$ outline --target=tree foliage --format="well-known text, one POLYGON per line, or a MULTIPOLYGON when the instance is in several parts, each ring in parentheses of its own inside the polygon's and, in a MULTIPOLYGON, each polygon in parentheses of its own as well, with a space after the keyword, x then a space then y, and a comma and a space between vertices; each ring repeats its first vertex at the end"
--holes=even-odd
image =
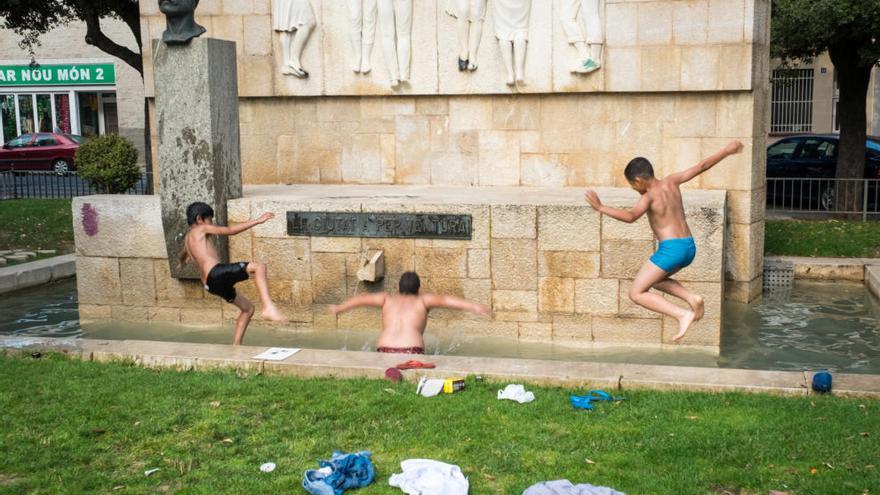
POLYGON ((880 56, 880 0, 773 0, 772 5, 772 55, 784 60, 801 59, 810 59, 836 46, 851 46, 861 65, 871 66, 876 64, 880 56))
POLYGON ((74 21, 83 21, 86 25, 85 41, 112 56, 119 58, 142 74, 141 43, 138 0, 0 0, 0 26, 13 31, 21 37, 20 46, 33 57, 34 50, 40 43, 40 37, 55 28, 64 26, 74 21), (102 32, 100 22, 100 18, 119 18, 129 26, 139 48, 135 51, 112 40, 102 32))
MULTIPOLYGON (((838 114, 841 128, 837 173, 838 178, 860 178, 864 177, 866 126, 866 97, 872 69, 880 59, 880 0, 772 0, 772 37, 771 54, 787 63, 799 60, 807 61, 827 50, 835 68, 839 90, 838 114)), ((853 195, 852 202, 858 201, 858 197, 853 195)))

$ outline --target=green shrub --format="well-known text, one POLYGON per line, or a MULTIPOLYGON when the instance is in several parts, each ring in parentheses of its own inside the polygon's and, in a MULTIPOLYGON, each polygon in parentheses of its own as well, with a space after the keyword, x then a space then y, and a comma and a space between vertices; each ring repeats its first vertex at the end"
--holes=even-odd
POLYGON ((115 134, 108 134, 91 138, 78 148, 75 157, 77 168, 80 176, 86 180, 97 190, 102 193, 119 194, 125 192, 136 184, 141 176, 141 171, 136 164, 138 153, 133 144, 125 138, 115 134))

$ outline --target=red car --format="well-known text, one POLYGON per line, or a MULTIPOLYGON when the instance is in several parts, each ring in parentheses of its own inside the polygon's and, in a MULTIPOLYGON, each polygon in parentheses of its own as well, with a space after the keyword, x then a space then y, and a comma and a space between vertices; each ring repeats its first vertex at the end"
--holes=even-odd
POLYGON ((78 146, 84 142, 84 138, 76 135, 57 133, 37 133, 35 134, 24 134, 5 143, 0 151, 0 170, 51 170, 60 175, 64 175, 75 168, 74 156, 78 146))

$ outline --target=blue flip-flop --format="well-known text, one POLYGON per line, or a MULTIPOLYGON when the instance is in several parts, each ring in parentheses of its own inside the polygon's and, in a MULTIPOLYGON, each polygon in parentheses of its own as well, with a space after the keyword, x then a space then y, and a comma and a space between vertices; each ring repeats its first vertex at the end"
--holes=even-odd
POLYGON ((593 409, 591 402, 594 401, 619 401, 624 399, 622 398, 616 398, 601 390, 591 390, 584 396, 571 395, 569 399, 572 406, 576 408, 589 410, 593 409))

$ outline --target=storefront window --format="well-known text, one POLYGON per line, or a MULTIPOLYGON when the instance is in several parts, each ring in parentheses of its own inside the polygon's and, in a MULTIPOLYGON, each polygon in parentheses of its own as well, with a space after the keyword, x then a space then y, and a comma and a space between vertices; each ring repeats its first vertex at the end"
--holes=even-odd
POLYGON ((51 95, 47 94, 36 94, 37 104, 37 125, 39 132, 53 132, 52 106, 51 95))
POLYGON ((85 137, 92 137, 98 135, 100 129, 99 124, 98 97, 97 93, 84 93, 77 93, 79 105, 80 134, 85 137))
POLYGON ((54 94, 56 118, 55 126, 63 133, 67 134, 72 133, 70 117, 70 105, 69 107, 70 100, 68 94, 54 94))
POLYGON ((15 99, 13 95, 0 95, 0 119, 2 119, 2 141, 6 142, 14 138, 18 135, 17 131, 15 109, 15 99))
POLYGON ((31 94, 18 95, 19 113, 19 118, 20 128, 22 133, 33 133, 35 130, 35 126, 33 110, 33 102, 31 94))
POLYGON ((114 93, 103 93, 102 96, 104 127, 105 133, 111 133, 118 134, 118 118, 116 98, 114 93))

